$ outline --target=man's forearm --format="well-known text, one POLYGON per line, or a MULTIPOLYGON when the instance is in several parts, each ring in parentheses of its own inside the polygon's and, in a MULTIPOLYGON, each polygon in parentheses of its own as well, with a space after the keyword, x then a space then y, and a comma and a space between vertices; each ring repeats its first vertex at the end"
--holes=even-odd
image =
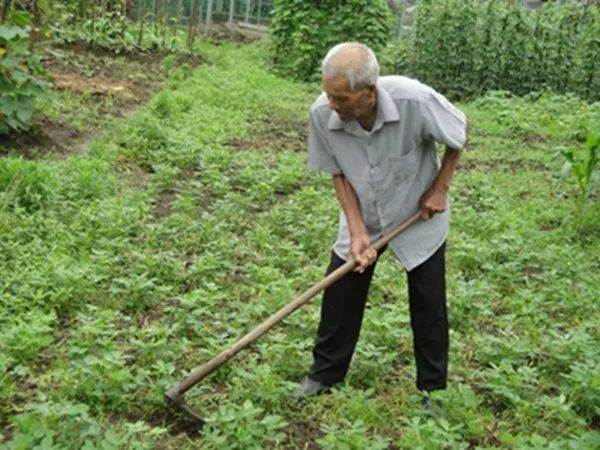
POLYGON ((346 217, 349 231, 351 236, 357 236, 361 234, 366 234, 367 230, 362 217, 359 200, 353 188, 344 175, 333 175, 333 183, 337 198, 346 217))
POLYGON ((458 150, 447 147, 446 148, 442 161, 440 169, 433 183, 433 187, 437 192, 448 193, 451 183, 452 177, 459 161, 461 150, 458 150))

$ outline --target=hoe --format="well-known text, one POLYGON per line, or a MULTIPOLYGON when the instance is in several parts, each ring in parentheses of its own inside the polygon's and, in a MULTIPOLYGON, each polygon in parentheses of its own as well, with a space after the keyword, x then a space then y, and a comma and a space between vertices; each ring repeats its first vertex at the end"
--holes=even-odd
MULTIPOLYGON (((354 259, 349 258, 346 263, 314 285, 292 301, 221 353, 205 364, 197 368, 180 383, 165 392, 164 397, 168 404, 179 409, 201 424, 206 423, 201 415, 186 405, 184 396, 187 391, 231 359, 239 352, 253 343, 282 320, 308 301, 317 294, 354 269, 356 263, 354 259)), ((417 221, 421 213, 416 213, 404 222, 398 225, 374 243, 371 248, 377 251, 387 244, 398 235, 417 221)))

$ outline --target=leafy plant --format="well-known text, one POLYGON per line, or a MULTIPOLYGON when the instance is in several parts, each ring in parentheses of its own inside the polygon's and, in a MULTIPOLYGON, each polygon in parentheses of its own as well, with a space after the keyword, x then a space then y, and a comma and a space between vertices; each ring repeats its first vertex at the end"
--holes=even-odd
POLYGON ((354 422, 343 420, 344 426, 322 424, 321 428, 324 434, 324 436, 316 440, 316 443, 320 445, 323 450, 335 450, 339 449, 350 450, 386 450, 389 446, 389 439, 373 433, 369 433, 365 424, 361 419, 354 422))
POLYGON ((0 160, 0 193, 2 193, 4 198, 0 197, 0 209, 10 207, 20 207, 24 208, 28 211, 33 211, 38 209, 55 197, 55 179, 50 170, 44 165, 18 158, 4 158, 0 160))
POLYGON ((34 99, 45 92, 45 83, 38 78, 46 73, 40 62, 40 57, 29 50, 30 14, 23 12, 15 11, 10 14, 10 20, 0 26, 0 134, 6 134, 10 129, 17 130, 28 130, 31 116, 34 110, 34 99))
POLYGON ((574 401, 576 408, 580 409, 590 421, 597 420, 600 416, 600 363, 591 359, 586 359, 585 361, 575 362, 571 367, 571 371, 567 374, 563 375, 567 383, 566 391, 571 400, 574 401))
POLYGON ((137 22, 129 18, 126 13, 126 2, 94 2, 90 5, 83 6, 85 11, 81 11, 82 1, 79 8, 73 8, 73 5, 59 4, 49 17, 55 19, 49 28, 58 41, 70 43, 80 41, 106 49, 118 54, 136 51, 157 51, 163 49, 183 49, 183 43, 177 26, 173 26, 168 40, 167 35, 171 22, 176 22, 181 17, 173 17, 181 12, 181 1, 176 5, 171 2, 171 9, 175 6, 177 11, 168 10, 167 2, 143 0, 138 1, 136 6, 139 16, 137 22), (153 18, 155 27, 146 22, 152 8, 155 14, 153 18))
POLYGON ((327 50, 337 43, 345 41, 358 41, 370 46, 376 51, 384 47, 388 39, 393 20, 386 3, 382 0, 348 0, 343 2, 335 1, 276 0, 274 16, 271 25, 272 52, 274 65, 279 73, 303 80, 313 80, 318 78, 319 65, 327 50))
POLYGON ((17 416, 14 422, 15 432, 11 439, 6 445, 0 444, 0 449, 5 450, 11 449, 15 450, 36 449, 57 449, 115 450, 123 448, 128 448, 138 450, 147 450, 151 448, 153 440, 161 434, 161 430, 153 429, 142 422, 127 425, 121 430, 114 428, 103 429, 91 415, 88 405, 66 401, 55 402, 42 395, 38 403, 29 405, 29 412, 17 416))
POLYGON ((266 441, 274 444, 279 443, 283 440, 284 434, 278 431, 287 424, 279 415, 264 414, 264 409, 253 405, 251 401, 247 400, 241 405, 222 406, 217 413, 206 417, 207 425, 203 431, 206 443, 210 449, 262 449, 266 441))
POLYGON ((56 314, 52 312, 48 314, 42 312, 38 310, 32 310, 8 323, 3 323, 4 337, 2 343, 0 343, 0 352, 8 355, 11 360, 25 371, 27 365, 36 360, 39 356, 40 351, 52 343, 53 339, 51 332, 56 320, 56 314))
POLYGON ((581 226, 586 206, 589 200, 595 183, 600 177, 600 170, 598 166, 600 162, 600 125, 589 130, 584 150, 573 147, 559 150, 566 160, 563 166, 562 173, 564 177, 570 174, 574 176, 579 190, 579 194, 577 200, 577 207, 579 219, 579 226, 581 226))
POLYGON ((453 98, 471 98, 491 90, 504 90, 521 95, 534 91, 549 89, 559 92, 574 92, 593 101, 599 99, 600 83, 598 53, 600 49, 600 42, 597 38, 600 25, 600 9, 595 4, 585 8, 578 2, 547 2, 537 10, 526 9, 521 2, 465 0, 431 0, 418 3, 416 22, 411 31, 403 37, 404 45, 397 45, 396 66, 405 69, 405 73, 420 79, 453 98), (407 54, 412 55, 407 66, 407 54))

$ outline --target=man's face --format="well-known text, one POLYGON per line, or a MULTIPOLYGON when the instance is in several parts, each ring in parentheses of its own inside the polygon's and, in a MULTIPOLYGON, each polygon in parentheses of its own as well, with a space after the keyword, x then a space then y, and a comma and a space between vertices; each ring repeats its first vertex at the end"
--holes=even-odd
POLYGON ((376 93, 376 87, 372 85, 353 91, 350 89, 348 81, 342 77, 336 77, 334 78, 323 78, 323 89, 327 96, 330 109, 336 112, 342 121, 347 122, 372 114, 375 103, 376 93))

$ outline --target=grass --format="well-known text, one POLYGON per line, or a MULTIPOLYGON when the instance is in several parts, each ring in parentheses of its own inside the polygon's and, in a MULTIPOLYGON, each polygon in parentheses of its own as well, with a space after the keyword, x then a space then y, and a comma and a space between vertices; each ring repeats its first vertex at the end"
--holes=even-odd
POLYGON ((188 432, 171 416, 162 399, 163 392, 321 278, 336 231, 337 205, 328 177, 307 171, 305 149, 307 109, 320 87, 285 81, 268 73, 263 47, 198 44, 197 50, 207 62, 191 74, 175 71, 146 109, 127 120, 119 121, 81 157, 25 160, 10 155, 0 161, 0 372, 0 448, 335 448, 597 448, 599 441, 600 370, 598 365, 600 268, 599 209, 596 193, 579 232, 574 218, 576 186, 559 176, 562 162, 553 156, 555 145, 582 145, 588 119, 600 111, 600 106, 546 93, 517 99, 497 92, 462 106, 473 126, 469 149, 464 155, 452 186, 453 216, 447 256, 451 347, 450 388, 437 396, 446 405, 445 416, 438 423, 423 416, 416 391, 404 273, 388 251, 378 268, 358 348, 346 383, 332 394, 300 405, 289 402, 288 395, 307 369, 319 314, 318 300, 294 314, 252 347, 188 393, 188 402, 209 418, 201 436, 188 432))

